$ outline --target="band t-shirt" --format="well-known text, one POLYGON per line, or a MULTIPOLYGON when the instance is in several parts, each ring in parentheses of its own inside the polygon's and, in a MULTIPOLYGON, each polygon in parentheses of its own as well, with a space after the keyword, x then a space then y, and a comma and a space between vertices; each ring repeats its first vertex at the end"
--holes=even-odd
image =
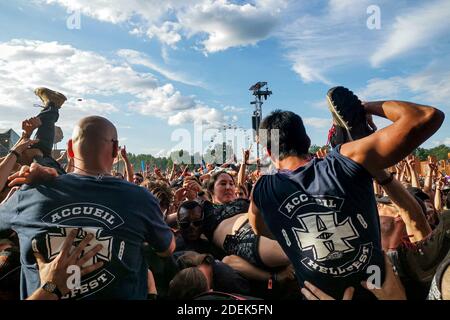
POLYGON ((145 299, 147 295, 147 272, 148 266, 143 255, 143 243, 147 242, 157 252, 167 251, 172 238, 172 232, 163 220, 156 198, 146 189, 113 177, 97 177, 68 174, 59 176, 49 183, 37 185, 23 185, 5 204, 0 206, 0 230, 11 229, 17 231, 20 241, 22 270, 21 271, 21 297, 25 298, 32 294, 41 285, 35 258, 32 251, 39 252, 49 261, 55 258, 61 250, 63 242, 73 229, 77 229, 74 247, 90 232, 94 237, 84 251, 88 250, 99 243, 103 248, 82 267, 104 261, 103 267, 83 277, 79 282, 75 271, 69 276, 68 283, 72 284, 71 292, 62 298, 81 299, 85 298, 106 299, 145 299))
POLYGON ((378 213, 370 174, 362 166, 339 153, 340 145, 323 159, 314 159, 307 164, 293 171, 279 170, 276 174, 261 176, 254 189, 253 199, 269 230, 280 244, 295 268, 297 278, 302 288, 305 279, 336 298, 341 298, 345 289, 350 286, 358 288, 362 280, 373 281, 373 285, 381 285, 384 278, 384 260, 381 245, 378 213))

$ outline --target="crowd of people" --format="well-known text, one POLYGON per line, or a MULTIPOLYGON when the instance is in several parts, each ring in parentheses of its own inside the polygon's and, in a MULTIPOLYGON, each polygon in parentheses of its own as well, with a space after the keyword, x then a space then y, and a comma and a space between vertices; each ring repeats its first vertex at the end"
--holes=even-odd
POLYGON ((242 150, 242 161, 201 165, 175 165, 164 170, 157 168, 143 172, 135 171, 119 141, 114 124, 99 115, 82 118, 76 125, 64 156, 57 159, 52 158, 52 146, 60 109, 66 100, 64 95, 46 88, 39 88, 34 92, 43 102, 42 112, 22 122, 22 137, 0 161, 0 299, 176 299, 254 299, 359 300, 450 299, 450 177, 440 171, 434 158, 428 158, 428 170, 423 174, 417 170, 418 159, 411 153, 438 130, 444 119, 444 114, 436 108, 402 101, 361 102, 351 91, 340 86, 328 90, 327 99, 333 120, 328 146, 314 154, 309 153, 310 141, 300 116, 292 112, 275 110, 262 121, 260 128, 268 132, 268 139, 263 144, 274 170, 263 172, 259 159, 252 160, 250 150, 242 150), (372 120, 372 115, 387 118, 392 124, 378 131, 372 120), (116 160, 125 162, 123 174, 112 170, 116 160), (278 130, 278 140, 270 139, 271 130, 278 130))

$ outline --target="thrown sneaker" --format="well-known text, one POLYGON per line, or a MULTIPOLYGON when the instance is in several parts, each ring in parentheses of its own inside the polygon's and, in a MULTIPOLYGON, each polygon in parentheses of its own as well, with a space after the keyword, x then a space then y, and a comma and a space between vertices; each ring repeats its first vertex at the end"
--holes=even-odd
POLYGON ((333 147, 340 144, 350 141, 357 140, 371 134, 375 131, 368 125, 365 110, 361 102, 356 95, 348 89, 341 86, 338 86, 330 89, 327 94, 327 100, 334 122, 334 129, 330 130, 329 142, 333 147))
POLYGON ((60 108, 67 99, 63 94, 43 87, 38 87, 40 88, 35 89, 34 92, 42 101, 43 102, 45 107, 48 107, 52 102, 55 107, 60 108))
POLYGON ((436 272, 437 268, 443 260, 446 255, 450 253, 450 210, 446 210, 439 216, 440 222, 428 237, 421 241, 407 245, 404 243, 397 248, 399 263, 401 268, 406 276, 421 283, 429 285, 431 282, 436 272))

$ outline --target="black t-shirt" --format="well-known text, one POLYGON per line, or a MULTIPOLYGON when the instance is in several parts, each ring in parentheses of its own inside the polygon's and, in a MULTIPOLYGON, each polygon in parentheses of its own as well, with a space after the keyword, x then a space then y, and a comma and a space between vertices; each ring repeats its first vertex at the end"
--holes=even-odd
POLYGON ((350 286, 359 287, 361 281, 378 272, 380 283, 384 280, 384 263, 380 237, 379 219, 370 175, 361 165, 340 154, 338 147, 323 159, 315 159, 306 165, 293 171, 280 170, 276 174, 261 176, 254 189, 253 199, 270 231, 275 237, 293 264, 301 287, 305 279, 336 298, 341 298, 345 289, 350 286))
POLYGON ((24 185, 4 204, 0 206, 0 231, 7 229, 14 229, 19 235, 22 267, 21 274, 21 297, 25 298, 32 294, 41 285, 33 251, 39 251, 48 261, 54 259, 59 253, 65 239, 73 229, 78 229, 75 243, 81 241, 89 232, 95 236, 90 245, 102 244, 102 250, 89 260, 85 266, 104 261, 103 267, 84 277, 79 288, 75 288, 68 294, 67 298, 81 299, 85 298, 104 299, 147 299, 147 271, 148 267, 143 254, 143 243, 146 242, 158 252, 166 251, 172 239, 172 232, 163 220, 157 199, 146 189, 113 177, 98 178, 73 174, 65 174, 46 184, 34 186, 24 185))

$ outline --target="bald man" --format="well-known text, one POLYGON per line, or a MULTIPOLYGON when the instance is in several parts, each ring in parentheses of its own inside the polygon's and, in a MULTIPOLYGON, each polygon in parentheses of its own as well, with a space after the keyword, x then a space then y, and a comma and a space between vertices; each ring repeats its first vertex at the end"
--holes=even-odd
POLYGON ((69 270, 72 291, 62 298, 83 299, 145 299, 147 295, 147 264, 142 254, 143 243, 147 242, 160 256, 168 256, 175 250, 175 243, 172 232, 162 219, 158 203, 154 196, 147 190, 110 175, 114 159, 118 152, 117 132, 113 124, 105 118, 93 116, 83 119, 78 123, 68 144, 68 154, 74 161, 74 173, 61 175, 43 184, 22 186, 4 205, 0 206, 0 230, 15 229, 20 237, 22 270, 21 279, 21 297, 25 298, 40 287, 59 297, 59 291, 53 282, 41 283, 33 252, 38 252, 49 261, 56 257, 62 249, 64 241, 72 231, 76 229, 75 247, 81 242, 90 240, 90 246, 97 246, 102 249, 94 255, 86 254, 85 259, 81 258, 81 269, 74 268, 69 270), (83 269, 93 265, 101 265, 101 268, 90 274, 84 275, 83 269), (78 283, 78 274, 83 275, 78 283))

